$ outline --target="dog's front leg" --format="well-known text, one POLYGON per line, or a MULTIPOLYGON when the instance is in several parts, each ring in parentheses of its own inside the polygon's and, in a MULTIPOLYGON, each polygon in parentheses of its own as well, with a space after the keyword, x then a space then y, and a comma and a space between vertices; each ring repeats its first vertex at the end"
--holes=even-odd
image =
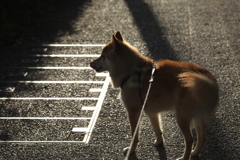
POLYGON ((157 139, 155 140, 154 144, 155 146, 162 145, 163 143, 163 137, 160 124, 161 122, 160 118, 160 114, 159 113, 155 113, 146 111, 145 112, 148 116, 150 120, 152 125, 157 139))
MULTIPOLYGON (((137 132, 135 137, 132 138, 134 138, 133 142, 133 146, 132 144, 130 154, 134 154, 135 151, 137 147, 139 140, 139 136, 140 124, 137 129, 136 128, 138 122, 139 114, 140 116, 140 111, 136 110, 138 111, 135 110, 133 111, 128 111, 128 118, 130 123, 131 129, 131 134, 133 137, 135 130, 137 131, 135 132, 137 132)), ((127 151, 131 148, 127 147, 124 150, 125 155, 127 152, 127 151)))

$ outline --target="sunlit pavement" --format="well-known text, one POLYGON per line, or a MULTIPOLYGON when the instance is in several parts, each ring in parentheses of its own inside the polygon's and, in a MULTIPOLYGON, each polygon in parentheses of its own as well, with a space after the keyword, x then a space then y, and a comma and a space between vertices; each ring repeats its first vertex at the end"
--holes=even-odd
MULTIPOLYGON (((156 60, 162 58, 196 63, 210 70, 217 78, 220 88, 220 104, 212 124, 207 132, 207 138, 200 159, 213 160, 237 160, 240 156, 239 110, 240 104, 239 100, 240 94, 240 49, 239 45, 240 31, 240 2, 236 0, 223 2, 205 0, 201 1, 185 0, 173 0, 169 1, 157 0, 125 0, 116 1, 112 0, 100 1, 94 0, 63 6, 63 12, 55 15, 58 19, 34 35, 35 30, 29 38, 30 45, 14 47, 1 46, 0 70, 0 159, 124 159, 122 149, 129 145, 131 136, 125 110, 118 97, 119 90, 111 87, 108 74, 96 74, 89 66, 89 62, 97 57, 101 52, 102 46, 110 40, 112 34, 119 30, 127 41, 139 49, 141 53, 156 60), (72 6, 72 12, 64 13, 65 9, 70 12, 72 6)), ((176 159, 182 155, 184 146, 181 133, 177 126, 174 114, 165 112, 162 116, 163 131, 165 139, 165 146, 157 148, 153 146, 154 134, 148 119, 144 114, 142 120, 141 139, 136 156, 130 159, 176 159)))

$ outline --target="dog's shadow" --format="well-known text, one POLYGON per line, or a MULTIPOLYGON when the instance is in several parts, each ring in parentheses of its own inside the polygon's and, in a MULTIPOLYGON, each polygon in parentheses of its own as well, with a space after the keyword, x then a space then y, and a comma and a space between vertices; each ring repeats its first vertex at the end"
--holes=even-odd
POLYGON ((162 160, 167 160, 166 150, 164 145, 157 145, 159 146, 155 146, 155 147, 159 154, 159 159, 162 160))
MULTIPOLYGON (((155 146, 155 147, 159 154, 159 159, 162 160, 167 160, 166 151, 164 145, 158 145, 160 146, 155 146)), ((128 160, 140 160, 137 156, 136 154, 130 154, 128 160)))
MULTIPOLYGON (((160 146, 155 146, 155 147, 159 154, 159 159, 162 160, 167 160, 168 158, 167 157, 166 150, 164 145, 158 145, 160 146)), ((141 160, 135 155, 137 154, 130 154, 128 160, 141 160)), ((200 160, 199 157, 191 157, 190 160, 200 160)))
MULTIPOLYGON (((158 145, 160 146, 155 146, 155 147, 159 154, 159 159, 162 160, 167 160, 168 158, 167 157, 166 150, 164 145, 158 145)), ((195 156, 197 157, 191 157, 190 160, 200 160, 199 157, 195 156)))
POLYGON ((137 158, 136 154, 130 154, 128 160, 141 160, 137 158))

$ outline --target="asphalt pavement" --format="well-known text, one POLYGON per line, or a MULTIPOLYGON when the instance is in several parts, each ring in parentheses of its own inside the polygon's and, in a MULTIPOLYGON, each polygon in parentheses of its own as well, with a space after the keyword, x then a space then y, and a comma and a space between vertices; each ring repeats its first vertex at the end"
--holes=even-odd
MULTIPOLYGON (((210 127, 207 131, 207 138, 199 159, 206 160, 236 160, 240 159, 240 77, 240 0, 221 1, 213 0, 128 0, 91 0, 82 2, 70 1, 56 9, 54 15, 45 21, 41 21, 39 27, 29 28, 24 41, 21 45, 6 46, 0 45, 0 70, 0 159, 5 160, 26 159, 102 159, 124 159, 122 150, 129 145, 131 139, 130 130, 125 109, 118 97, 120 89, 115 89, 109 84, 106 94, 100 99, 80 99, 84 97, 101 97, 102 91, 89 91, 93 88, 102 89, 107 81, 107 75, 99 76, 92 70, 88 68, 89 62, 101 53, 102 44, 106 44, 111 39, 111 35, 117 31, 121 31, 122 35, 129 43, 138 48, 141 53, 156 60, 163 59, 197 63, 211 71, 217 78, 220 89, 220 104, 210 127), (73 127, 87 128, 92 121, 93 128, 86 141, 85 137, 86 132, 72 132, 73 127), (98 106, 99 100, 105 98, 98 109, 88 109, 92 106, 98 106), (96 114, 96 121, 84 118, 93 116, 91 115, 96 114), (91 84, 85 81, 100 81, 102 82, 91 84), (82 46, 78 44, 90 44, 87 46, 82 46), (63 55, 55 57, 50 55, 63 55)), ((162 113, 163 132, 165 140, 163 147, 153 147, 154 134, 148 118, 144 115, 142 119, 141 132, 141 138, 137 152, 131 159, 158 159, 165 160, 178 158, 182 155, 184 146, 183 137, 177 126, 174 113, 162 113)))

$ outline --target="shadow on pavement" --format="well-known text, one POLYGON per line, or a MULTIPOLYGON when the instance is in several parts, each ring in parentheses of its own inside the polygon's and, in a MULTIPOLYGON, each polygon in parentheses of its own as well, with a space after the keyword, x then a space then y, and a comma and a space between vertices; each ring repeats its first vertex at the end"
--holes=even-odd
POLYGON ((34 1, 23 0, 19 1, 9 0, 5 0, 0 2, 0 17, 1 21, 0 30, 0 45, 12 44, 16 45, 38 43, 49 43, 55 41, 61 34, 65 34, 66 32, 70 34, 74 32, 72 26, 72 22, 78 18, 81 15, 85 8, 86 4, 92 3, 91 1, 85 0, 78 1, 72 0, 56 0, 46 1, 48 0, 34 1))
POLYGON ((129 156, 128 160, 139 160, 135 154, 133 154, 129 156))
MULTIPOLYGON (((158 22, 150 8, 143 0, 125 0, 126 3, 131 12, 137 26, 138 26, 140 33, 144 40, 151 55, 151 56, 154 60, 163 59, 177 60, 177 56, 176 56, 174 51, 166 37, 164 37, 163 28, 163 26, 160 26, 159 22, 158 22)), ((166 151, 164 146, 157 146, 156 148, 159 154, 159 158, 162 160, 167 160, 166 151)), ((137 157, 133 157, 133 159, 135 158, 137 157)))
POLYGON ((205 147, 203 148, 202 153, 200 156, 201 159, 226 159, 235 159, 236 157, 240 157, 240 154, 238 148, 239 148, 239 144, 237 144, 237 133, 235 136, 236 143, 230 139, 228 133, 231 129, 231 126, 227 124, 223 120, 216 118, 214 118, 214 119, 211 126, 210 127, 207 131, 207 138, 205 143, 205 147))
MULTIPOLYGON (((9 81, 27 80, 29 81, 33 80, 25 75, 28 73, 36 71, 23 69, 20 67, 26 67, 30 66, 33 67, 41 65, 38 61, 42 58, 38 57, 36 62, 36 58, 31 58, 24 56, 12 56, 15 55, 44 54, 46 54, 40 46, 45 43, 51 43, 56 42, 59 37, 65 34, 73 34, 74 30, 71 23, 76 20, 82 14, 84 10, 91 2, 91 0, 53 0, 49 1, 47 0, 35 1, 23 0, 19 1, 11 0, 4 0, 0 2, 0 18, 1 22, 0 29, 0 82, 0 97, 13 97, 15 92, 6 92, 6 88, 12 87, 18 89, 29 91, 29 88, 25 87, 21 87, 18 83, 9 83, 9 81), (34 47, 34 45, 38 45, 38 48, 34 47)), ((0 117, 16 117, 20 115, 19 110, 13 110, 5 105, 9 101, 5 100, 0 103, 0 117)), ((0 123, 0 140, 12 140, 8 133, 8 127, 4 124, 6 120, 2 120, 0 123)))
POLYGON ((142 0, 125 0, 126 3, 131 12, 137 26, 138 26, 140 33, 142 36, 152 57, 154 60, 163 59, 177 60, 177 58, 174 51, 166 37, 164 37, 163 28, 157 20, 154 14, 148 5, 142 0))
POLYGON ((165 147, 163 146, 165 145, 158 145, 160 146, 156 146, 156 150, 158 151, 159 155, 159 159, 162 160, 167 160, 166 151, 165 147))

